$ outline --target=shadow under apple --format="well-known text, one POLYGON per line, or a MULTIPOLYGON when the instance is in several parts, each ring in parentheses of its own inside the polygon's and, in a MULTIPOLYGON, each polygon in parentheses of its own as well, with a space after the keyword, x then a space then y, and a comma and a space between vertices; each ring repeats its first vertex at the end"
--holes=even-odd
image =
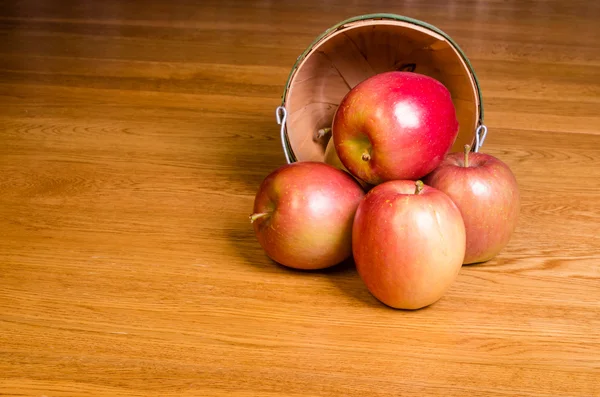
POLYGON ((237 255, 242 258, 244 263, 255 268, 258 271, 270 273, 280 272, 295 273, 299 276, 310 274, 312 276, 318 274, 323 276, 332 285, 343 294, 353 299, 363 305, 374 306, 379 306, 381 305, 370 293, 360 278, 357 272, 352 257, 337 265, 325 269, 313 270, 305 270, 295 269, 279 264, 268 257, 258 242, 250 225, 245 228, 240 226, 238 229, 230 229, 228 235, 231 245, 235 250, 237 255))
POLYGON ((348 259, 333 267, 321 270, 322 273, 327 277, 329 282, 345 295, 352 298, 358 303, 369 306, 376 307, 382 306, 380 302, 370 293, 357 272, 355 264, 352 258, 348 258, 348 259))

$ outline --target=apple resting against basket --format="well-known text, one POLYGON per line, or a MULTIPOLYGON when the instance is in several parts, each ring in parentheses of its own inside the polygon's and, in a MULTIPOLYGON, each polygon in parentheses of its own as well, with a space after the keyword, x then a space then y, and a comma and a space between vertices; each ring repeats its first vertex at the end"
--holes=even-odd
POLYGON ((444 85, 430 77, 410 72, 385 72, 363 81, 346 94, 335 113, 325 159, 328 164, 320 162, 297 162, 279 167, 266 177, 256 194, 251 222, 260 245, 270 258, 284 266, 307 270, 328 268, 352 256, 360 277, 372 295, 388 306, 401 309, 417 309, 433 304, 446 293, 456 278, 463 264, 486 261, 498 254, 507 244, 517 222, 520 200, 517 182, 507 165, 490 155, 471 153, 468 145, 463 153, 448 153, 456 139, 459 127, 451 95, 444 85))
POLYGON ((440 82, 427 76, 408 72, 390 72, 377 75, 360 83, 345 96, 335 114, 332 127, 332 133, 335 149, 342 163, 350 172, 369 184, 375 185, 388 180, 413 180, 423 177, 438 166, 455 141, 459 130, 459 125, 450 93, 440 82))

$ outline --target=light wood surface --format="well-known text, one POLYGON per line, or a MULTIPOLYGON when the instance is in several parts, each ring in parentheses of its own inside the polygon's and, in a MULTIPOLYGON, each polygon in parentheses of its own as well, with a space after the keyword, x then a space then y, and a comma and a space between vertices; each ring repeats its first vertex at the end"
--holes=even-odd
POLYGON ((9 0, 0 2, 0 395, 5 396, 495 396, 600 396, 600 4, 596 1, 320 1, 142 0, 75 1, 9 0), (421 19, 446 31, 465 50, 480 78, 489 134, 484 150, 511 165, 521 186, 523 205, 519 224, 509 247, 489 263, 464 268, 449 293, 435 305, 417 312, 396 311, 381 305, 367 292, 351 263, 325 272, 296 272, 277 266, 262 253, 248 221, 256 189, 266 174, 284 162, 274 112, 295 59, 322 31, 348 17, 382 10, 421 19))

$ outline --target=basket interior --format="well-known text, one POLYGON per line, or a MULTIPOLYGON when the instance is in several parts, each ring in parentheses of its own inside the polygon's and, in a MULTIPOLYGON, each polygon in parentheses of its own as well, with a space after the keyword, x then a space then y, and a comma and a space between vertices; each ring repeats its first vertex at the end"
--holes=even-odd
POLYGON ((395 70, 413 71, 435 78, 447 87, 452 96, 461 129, 452 150, 457 151, 467 143, 472 144, 480 113, 476 83, 467 65, 455 47, 441 35, 426 28, 409 22, 390 20, 368 20, 350 23, 326 36, 315 45, 298 66, 292 76, 284 100, 288 113, 287 130, 289 142, 297 161, 323 161, 325 150, 329 136, 319 137, 318 131, 323 128, 330 127, 337 107, 349 90, 362 81, 378 73, 395 70))

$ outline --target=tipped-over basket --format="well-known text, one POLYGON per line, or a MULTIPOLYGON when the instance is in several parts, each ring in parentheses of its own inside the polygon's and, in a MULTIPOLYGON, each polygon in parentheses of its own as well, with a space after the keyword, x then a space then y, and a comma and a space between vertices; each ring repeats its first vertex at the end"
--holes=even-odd
POLYGON ((362 81, 378 73, 396 70, 411 71, 435 78, 447 87, 452 96, 461 130, 451 151, 459 151, 466 144, 470 144, 476 152, 483 143, 487 130, 483 123, 483 108, 480 87, 473 69, 467 57, 453 40, 438 28, 421 21, 393 14, 369 14, 348 19, 328 29, 315 40, 297 60, 290 73, 282 98, 282 104, 276 110, 277 121, 281 126, 281 140, 287 162, 304 161, 323 161, 328 137, 318 131, 330 127, 337 107, 348 91, 362 81))

